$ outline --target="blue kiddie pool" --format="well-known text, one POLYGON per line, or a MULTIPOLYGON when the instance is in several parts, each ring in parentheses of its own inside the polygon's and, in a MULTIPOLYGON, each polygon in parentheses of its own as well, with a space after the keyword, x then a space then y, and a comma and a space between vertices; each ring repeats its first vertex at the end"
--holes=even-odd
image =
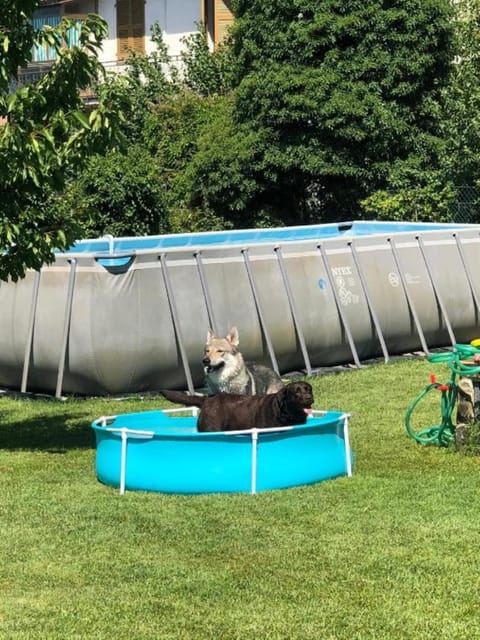
POLYGON ((92 423, 96 438, 96 474, 99 481, 107 485, 120 488, 120 494, 128 490, 138 490, 177 494, 257 492, 311 484, 336 477, 352 475, 352 459, 348 431, 349 414, 336 411, 313 411, 305 425, 261 430, 253 428, 247 431, 204 433, 197 432, 195 410, 180 408, 100 417, 92 423))

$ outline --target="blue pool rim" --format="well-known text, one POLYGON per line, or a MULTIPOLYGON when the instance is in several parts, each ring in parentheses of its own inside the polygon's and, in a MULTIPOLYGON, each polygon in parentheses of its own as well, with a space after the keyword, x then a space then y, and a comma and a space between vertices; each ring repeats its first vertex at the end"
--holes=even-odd
POLYGON ((308 417, 306 425, 261 430, 254 428, 246 431, 199 433, 196 428, 195 410, 183 409, 161 410, 100 417, 91 424, 96 436, 96 452, 95 467, 97 479, 103 484, 119 488, 121 495, 127 490, 149 491, 174 494, 235 493, 252 493, 312 484, 343 476, 351 476, 353 461, 348 432, 349 414, 338 411, 315 411, 308 417))
POLYGON ((382 234, 395 234, 405 232, 437 231, 478 227, 478 225, 454 223, 404 222, 354 220, 337 223, 326 223, 285 227, 257 228, 141 236, 133 236, 115 237, 108 234, 100 238, 78 240, 67 251, 61 252, 67 256, 78 255, 94 255, 100 260, 114 260, 110 256, 115 256, 116 264, 126 265, 134 254, 160 249, 164 250, 198 247, 207 247, 241 245, 247 246, 268 243, 298 242, 312 240, 321 240, 345 237, 358 237, 382 234))

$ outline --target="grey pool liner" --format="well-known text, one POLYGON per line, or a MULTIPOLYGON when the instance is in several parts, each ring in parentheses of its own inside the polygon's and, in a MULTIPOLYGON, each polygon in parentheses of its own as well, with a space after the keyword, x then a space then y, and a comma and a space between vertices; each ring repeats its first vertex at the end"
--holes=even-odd
POLYGON ((297 370, 310 374, 317 368, 346 364, 357 366, 373 357, 388 361, 394 355, 445 347, 479 337, 480 263, 480 225, 354 222, 336 224, 131 238, 106 238, 81 241, 37 272, 29 271, 23 281, 0 283, 0 386, 16 390, 63 394, 103 395, 153 391, 163 388, 197 389, 203 386, 202 356, 208 328, 223 336, 234 324, 240 332, 240 349, 247 360, 262 362, 283 374, 297 370))

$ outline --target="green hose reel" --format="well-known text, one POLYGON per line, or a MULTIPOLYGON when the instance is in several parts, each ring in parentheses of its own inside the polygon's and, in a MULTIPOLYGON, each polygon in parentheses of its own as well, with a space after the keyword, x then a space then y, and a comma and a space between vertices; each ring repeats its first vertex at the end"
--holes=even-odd
POLYGON ((449 381, 445 384, 436 382, 435 376, 431 374, 431 382, 413 401, 408 408, 405 417, 405 424, 408 435, 421 444, 435 444, 446 447, 455 440, 455 426, 452 421, 452 415, 456 404, 458 392, 457 377, 466 377, 480 375, 480 339, 475 339, 469 344, 457 344, 453 346, 452 351, 444 353, 432 354, 426 358, 433 363, 445 363, 449 366, 451 373, 449 381), (412 427, 411 418, 414 411, 423 398, 429 393, 435 390, 440 392, 441 418, 440 424, 431 426, 415 432, 412 427))

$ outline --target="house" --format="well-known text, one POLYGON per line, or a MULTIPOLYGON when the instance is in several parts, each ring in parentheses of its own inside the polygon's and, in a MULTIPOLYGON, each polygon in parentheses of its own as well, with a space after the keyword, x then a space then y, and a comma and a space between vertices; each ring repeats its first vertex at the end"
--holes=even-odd
MULTIPOLYGON (((126 58, 134 51, 138 53, 150 53, 155 47, 150 38, 151 27, 156 21, 160 25, 165 43, 168 48, 173 61, 179 60, 184 37, 198 30, 198 24, 203 23, 206 27, 210 47, 214 49, 223 38, 227 27, 234 20, 230 5, 230 0, 39 0, 39 7, 35 12, 33 20, 36 27, 46 24, 56 25, 63 16, 76 20, 80 23, 88 13, 94 13, 103 17, 108 25, 109 32, 99 59, 107 69, 120 70, 126 58)), ((51 64, 55 57, 55 51, 49 47, 37 47, 33 52, 32 64, 22 72, 24 81, 31 81, 51 64)), ((75 42, 78 27, 72 29, 69 35, 67 45, 75 42)))

